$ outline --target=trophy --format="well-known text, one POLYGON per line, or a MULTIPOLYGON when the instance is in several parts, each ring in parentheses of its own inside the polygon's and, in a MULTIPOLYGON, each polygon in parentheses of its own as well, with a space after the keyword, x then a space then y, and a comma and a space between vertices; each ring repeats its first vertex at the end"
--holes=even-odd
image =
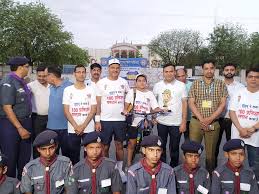
POLYGON ((164 108, 168 108, 168 104, 171 99, 171 91, 168 89, 167 89, 162 93, 163 101, 163 106, 164 108))

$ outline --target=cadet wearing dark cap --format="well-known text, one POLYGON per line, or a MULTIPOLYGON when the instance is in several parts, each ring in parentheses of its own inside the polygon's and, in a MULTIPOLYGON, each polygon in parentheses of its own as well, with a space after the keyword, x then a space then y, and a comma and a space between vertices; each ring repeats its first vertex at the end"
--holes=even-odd
POLYGON ((118 170, 116 166, 116 162, 108 158, 103 157, 103 138, 99 132, 94 131, 94 132, 87 133, 83 139, 82 144, 86 153, 86 158, 77 163, 74 167, 74 175, 70 178, 75 179, 73 186, 73 193, 101 194, 105 193, 106 194, 120 194, 122 189, 122 183, 120 175, 118 170))
POLYGON ((3 194, 20 194, 19 186, 19 182, 18 179, 9 177, 6 174, 8 169, 7 164, 7 157, 5 155, 1 154, 0 155, 0 193, 3 194))
POLYGON ((182 144, 181 149, 183 150, 184 156, 184 163, 174 168, 176 179, 177 189, 178 193, 193 194, 199 193, 206 194, 209 192, 210 188, 210 177, 208 171, 204 168, 200 166, 199 165, 200 156, 203 150, 203 146, 199 143, 193 142, 195 141, 186 141, 182 144))
POLYGON ((32 193, 37 194, 48 194, 65 193, 63 192, 74 194, 73 192, 70 192, 70 186, 73 180, 69 179, 69 176, 72 176, 73 171, 72 170, 72 165, 70 160, 66 157, 58 155, 57 156, 55 152, 58 146, 57 138, 58 136, 56 132, 50 130, 46 130, 38 135, 33 142, 33 146, 36 147, 41 156, 36 159, 31 161, 25 166, 22 174, 22 178, 20 188, 22 193, 28 194, 32 193))
POLYGON ((9 60, 7 64, 10 65, 11 73, 7 74, 0 83, 0 124, 1 128, 0 145, 2 153, 6 155, 8 159, 8 164, 7 162, 8 170, 7 175, 11 177, 16 177, 16 170, 18 173, 18 179, 20 179, 23 167, 30 160, 31 154, 31 143, 30 136, 32 128, 31 117, 31 93, 26 84, 23 77, 26 77, 29 71, 29 60, 24 57, 14 57, 9 60), (15 169, 17 165, 18 169, 15 169))
POLYGON ((259 193, 256 180, 255 175, 251 169, 244 167, 245 153, 245 144, 243 140, 237 139, 231 139, 222 147, 225 152, 225 157, 229 160, 225 164, 219 167, 213 172, 212 176, 212 180, 211 193, 214 194, 225 194, 227 193, 232 194, 238 194, 242 193, 253 194, 259 193))
POLYGON ((160 137, 155 135, 150 135, 144 137, 141 143, 142 149, 142 153, 144 154, 144 158, 140 161, 129 168, 128 173, 127 191, 125 192, 128 194, 148 194, 167 193, 174 194, 176 193, 175 178, 174 172, 172 168, 167 164, 160 161, 161 156, 162 152, 162 141, 160 137))

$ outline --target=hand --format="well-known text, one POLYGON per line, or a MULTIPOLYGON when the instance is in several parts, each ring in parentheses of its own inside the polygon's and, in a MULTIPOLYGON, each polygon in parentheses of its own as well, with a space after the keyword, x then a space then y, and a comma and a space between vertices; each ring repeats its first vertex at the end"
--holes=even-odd
POLYGON ((186 130, 186 122, 184 121, 180 124, 179 129, 180 134, 181 133, 184 133, 186 130))
POLYGON ((30 138, 31 133, 26 129, 22 127, 21 127, 17 129, 19 134, 21 138, 22 139, 26 139, 30 138))
POLYGON ((240 137, 244 138, 248 138, 252 136, 251 135, 248 131, 248 128, 243 128, 239 130, 239 133, 240 137))
POLYGON ((101 128, 101 123, 100 122, 97 122, 96 121, 95 126, 96 131, 100 132, 102 127, 101 128))
POLYGON ((200 123, 200 126, 202 130, 207 131, 208 131, 209 126, 210 125, 206 124, 206 122, 204 118, 200 118, 202 119, 199 119, 200 123))
POLYGON ((124 116, 126 116, 130 113, 126 110, 124 110, 123 113, 124 116))
POLYGON ((76 124, 74 127, 73 125, 75 133, 78 135, 80 134, 80 130, 79 125, 76 124))
POLYGON ((77 135, 82 135, 83 134, 86 127, 84 124, 82 124, 80 125, 79 126, 78 130, 79 134, 77 135))
POLYGON ((158 125, 156 124, 158 123, 156 118, 153 118, 152 120, 152 124, 154 125, 158 125))
POLYGON ((207 124, 205 125, 210 125, 213 121, 214 120, 209 117, 208 117, 203 119, 203 123, 207 124))

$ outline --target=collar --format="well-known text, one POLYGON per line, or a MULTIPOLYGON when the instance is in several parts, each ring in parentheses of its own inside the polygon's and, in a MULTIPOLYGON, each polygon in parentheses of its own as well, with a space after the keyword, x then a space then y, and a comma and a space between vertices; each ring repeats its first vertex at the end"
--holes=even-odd
POLYGON ((186 173, 194 175, 198 170, 200 167, 201 166, 198 166, 194 169, 190 169, 188 165, 185 163, 183 165, 183 169, 184 169, 186 173))
POLYGON ((237 173, 235 172, 239 173, 243 167, 243 165, 242 165, 238 168, 237 168, 230 164, 229 160, 226 164, 227 168, 229 168, 232 172, 237 173))
POLYGON ((40 161, 45 167, 49 167, 57 160, 57 156, 55 153, 54 156, 49 160, 44 159, 46 158, 40 157, 40 161))

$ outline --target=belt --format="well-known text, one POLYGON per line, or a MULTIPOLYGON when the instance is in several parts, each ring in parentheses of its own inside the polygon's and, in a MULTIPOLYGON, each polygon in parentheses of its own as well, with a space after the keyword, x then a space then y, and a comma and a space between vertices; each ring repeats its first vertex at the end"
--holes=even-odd
MULTIPOLYGON (((219 119, 215 119, 212 123, 220 121, 219 120, 219 119)), ((195 116, 193 116, 191 117, 197 120, 200 120, 195 116)))
POLYGON ((34 116, 43 117, 47 117, 49 115, 40 115, 36 113, 33 112, 32 115, 34 116))

